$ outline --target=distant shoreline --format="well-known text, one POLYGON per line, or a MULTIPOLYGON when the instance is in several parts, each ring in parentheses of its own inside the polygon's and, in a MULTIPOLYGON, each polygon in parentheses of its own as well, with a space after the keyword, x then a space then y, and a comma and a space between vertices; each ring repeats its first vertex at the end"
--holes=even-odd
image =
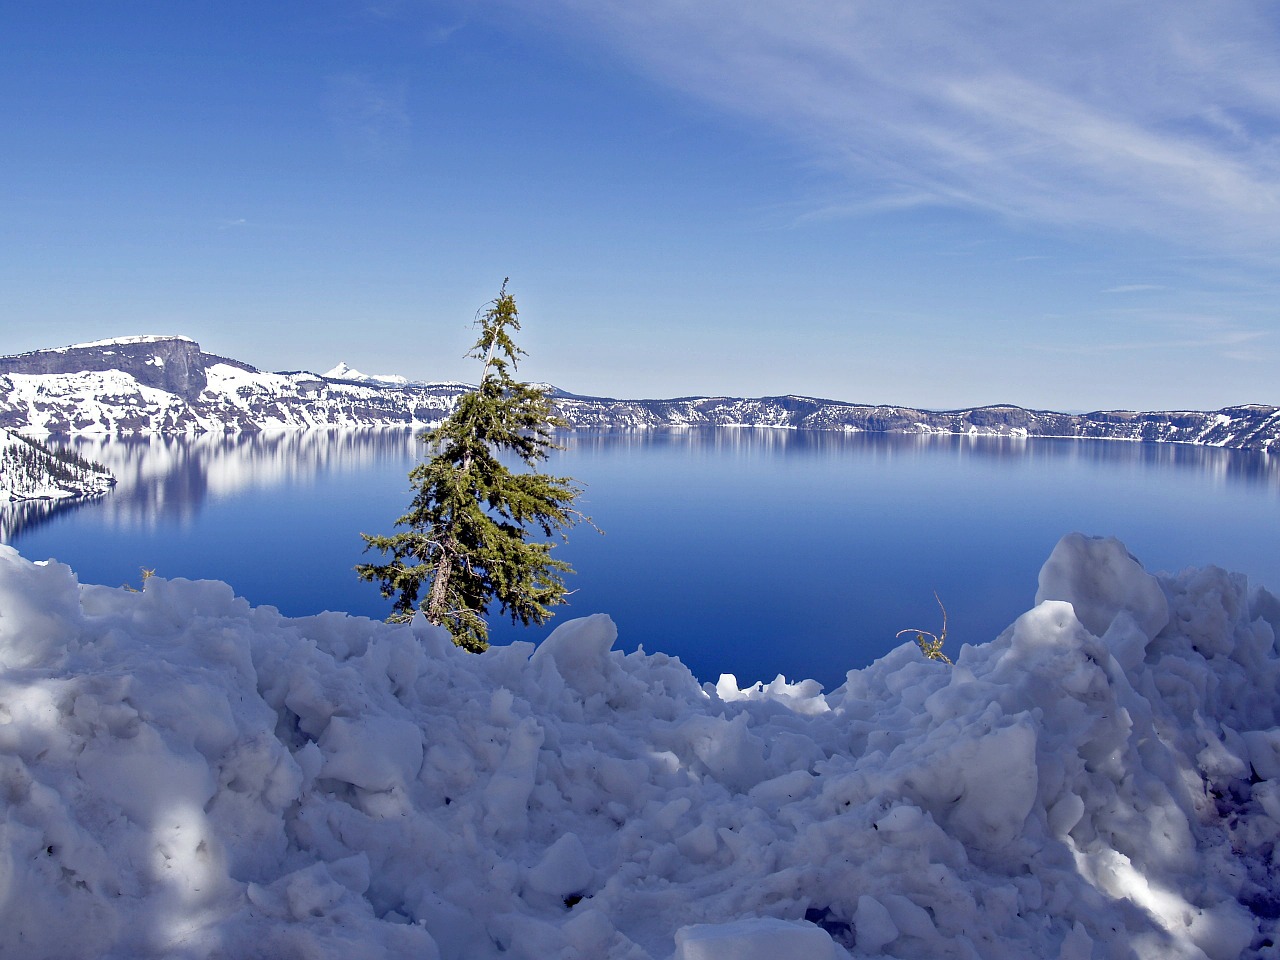
MULTIPOLYGON (((265 432, 320 428, 423 427, 441 421, 468 386, 455 381, 404 383, 372 378, 341 378, 301 371, 270 374, 240 361, 204 353, 197 342, 184 337, 135 337, 0 357, 0 427, 29 436, 119 436, 265 432)), ((640 429, 702 427, 756 427, 855 433, 1124 440, 1183 444, 1269 452, 1280 451, 1280 407, 1250 403, 1214 411, 1096 411, 1075 415, 1002 404, 950 410, 928 410, 904 406, 863 404, 795 395, 751 398, 697 397, 622 400, 575 395, 547 386, 559 414, 570 428, 640 429)))

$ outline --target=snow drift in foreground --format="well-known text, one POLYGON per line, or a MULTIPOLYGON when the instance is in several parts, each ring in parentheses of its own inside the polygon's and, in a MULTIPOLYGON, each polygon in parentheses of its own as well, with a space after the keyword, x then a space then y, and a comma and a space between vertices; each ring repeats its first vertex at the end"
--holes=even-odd
POLYGON ((81 584, 63 564, 35 564, 0 546, 0 956, 23 958, 636 958, 814 960, 845 958, 1276 958, 1276 841, 1280 833, 1280 600, 1215 567, 1155 579, 1115 541, 1068 536, 1042 570, 1037 605, 991 643, 963 648, 952 668, 903 646, 824 697, 815 682, 701 686, 675 658, 611 650, 616 628, 604 615, 565 623, 547 640, 467 655, 422 622, 400 627, 334 613, 293 620, 236 598, 225 583, 149 580, 143 593, 81 584))

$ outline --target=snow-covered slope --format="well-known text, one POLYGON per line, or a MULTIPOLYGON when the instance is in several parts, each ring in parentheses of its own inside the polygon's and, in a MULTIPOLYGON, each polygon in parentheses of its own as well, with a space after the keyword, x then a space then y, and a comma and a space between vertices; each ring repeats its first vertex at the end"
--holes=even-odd
POLYGON ((174 338, 133 338, 0 358, 0 426, 31 433, 125 436, 145 434, 194 434, 307 428, 319 426, 354 427, 422 424, 440 420, 464 388, 460 385, 424 385, 402 389, 383 383, 360 383, 303 372, 267 373, 241 362, 204 353, 193 340, 174 338))
MULTIPOLYGON (((239 361, 208 354, 189 338, 148 336, 125 338, 0 358, 0 426, 31 433, 129 435, 149 433, 188 433, 431 424, 439 421, 468 387, 458 382, 405 382, 403 377, 370 377, 341 364, 322 375, 305 372, 266 373, 239 361)), ((551 387, 558 413, 573 427, 642 428, 681 426, 750 426, 866 432, 1020 437, 1039 436, 1117 439, 1204 444, 1241 449, 1280 450, 1280 407, 1249 405, 1209 412, 1157 412, 1107 411, 1074 415, 1003 405, 949 411, 857 404, 799 396, 753 398, 699 397, 662 400, 626 400, 577 396, 551 387)))
POLYGON ((110 472, 99 464, 91 463, 70 452, 52 449, 39 442, 18 436, 0 427, 0 503, 31 500, 56 500, 101 496, 116 482, 110 472))
POLYGON ((829 960, 844 956, 973 960, 1276 957, 1280 820, 1280 599, 1216 568, 1152 578, 1115 541, 1068 536, 1042 570, 1036 606, 990 643, 962 648, 951 668, 904 646, 824 696, 813 682, 702 686, 674 658, 612 650, 615 628, 604 615, 563 624, 548 640, 466 655, 424 623, 395 626, 334 613, 293 620, 235 598, 224 583, 150 580, 143 592, 81 585, 65 565, 32 563, 0 546, 0 956, 63 958, 625 958, 829 960))

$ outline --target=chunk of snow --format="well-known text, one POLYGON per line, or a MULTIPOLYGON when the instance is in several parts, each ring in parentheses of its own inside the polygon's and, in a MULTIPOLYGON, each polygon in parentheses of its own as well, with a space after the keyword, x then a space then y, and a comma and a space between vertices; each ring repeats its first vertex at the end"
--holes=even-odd
POLYGON ((617 639, 617 627, 607 615, 598 614, 561 624, 539 645, 530 661, 536 666, 552 660, 560 675, 570 687, 585 697, 605 690, 608 683, 608 663, 607 656, 617 639))
POLYGON ((870 895, 864 894, 859 896, 854 917, 858 948, 861 952, 876 954, 899 936, 899 931, 887 909, 880 902, 870 895))
POLYGON ((1158 581, 1144 570, 1141 564, 1131 556, 1120 541, 1114 538, 1087 537, 1077 532, 1061 538, 1040 572, 1036 604, 1049 600, 1064 600, 1071 603, 1080 622, 1096 636, 1104 635, 1120 612, 1127 612, 1150 640, 1169 622, 1168 604, 1158 581))
POLYGON ((567 833, 556 840, 544 853, 537 864, 527 872, 525 882, 527 887, 534 891, 562 899, 576 894, 580 896, 592 887, 594 872, 582 842, 574 833, 567 833))
POLYGON ((381 716, 359 718, 334 717, 327 725, 319 745, 326 758, 319 775, 342 781, 367 790, 386 791, 396 787, 404 788, 415 780, 421 767, 423 755, 423 738, 421 730, 412 722, 381 716))
POLYGON ((26 561, 11 546, 0 544, 0 668, 5 670, 59 662, 80 633, 82 615, 76 592, 77 580, 69 567, 52 561, 33 564, 26 561))
POLYGON ((768 917, 718 924, 701 924, 681 928, 676 934, 677 948, 673 960, 834 960, 837 956, 835 945, 830 936, 818 926, 803 921, 791 922, 768 917))
POLYGON ((1280 778, 1280 727, 1267 730, 1246 731, 1242 737, 1248 748, 1248 759, 1259 779, 1268 780, 1280 778))

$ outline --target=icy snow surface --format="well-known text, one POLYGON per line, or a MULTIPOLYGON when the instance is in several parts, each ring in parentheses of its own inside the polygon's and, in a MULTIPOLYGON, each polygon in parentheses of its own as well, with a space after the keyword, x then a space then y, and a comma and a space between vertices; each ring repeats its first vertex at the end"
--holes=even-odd
POLYGON ((866 958, 1276 958, 1276 841, 1280 831, 1280 600, 1215 567, 1155 579, 1115 541, 1069 536, 1058 545, 1040 577, 1039 603, 991 643, 963 648, 950 668, 905 645, 824 696, 814 682, 700 685, 673 657, 614 651, 615 627, 605 615, 565 623, 538 647, 522 643, 468 656, 422 621, 400 627, 334 613, 293 620, 245 603, 223 583, 149 579, 143 592, 79 584, 70 568, 0 548, 0 956, 20 958, 645 958, 707 960, 866 958))

